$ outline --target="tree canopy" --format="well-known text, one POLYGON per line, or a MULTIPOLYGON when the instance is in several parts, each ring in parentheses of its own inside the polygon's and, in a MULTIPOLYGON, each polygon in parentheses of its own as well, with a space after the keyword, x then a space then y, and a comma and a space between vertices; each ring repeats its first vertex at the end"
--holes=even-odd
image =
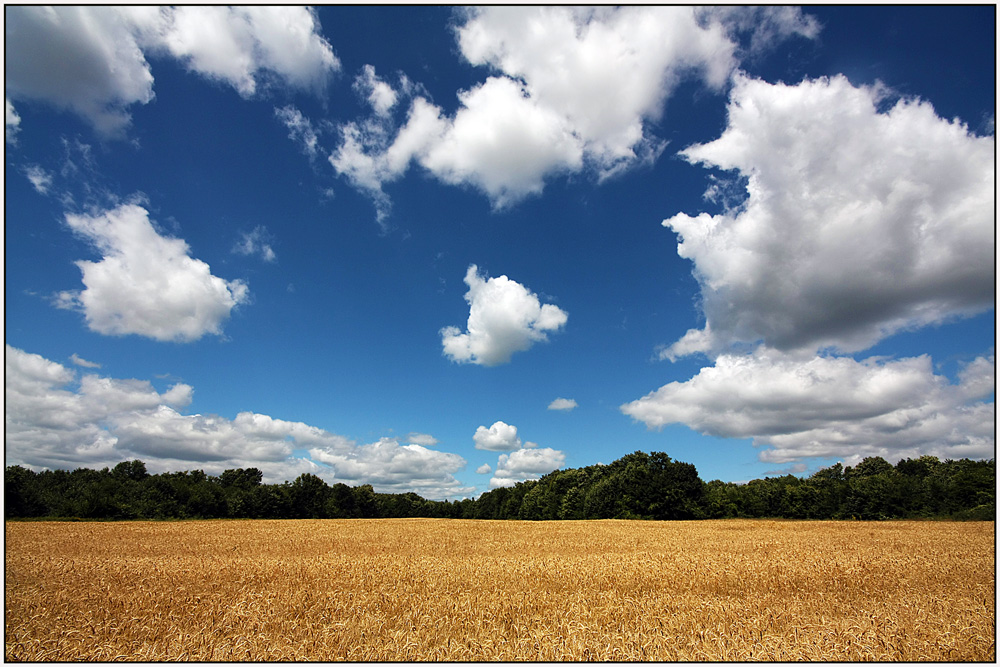
POLYGON ((740 484, 701 480, 694 465, 676 461, 663 452, 646 453, 637 451, 608 464, 554 471, 540 478, 492 490, 474 499, 446 501, 426 500, 415 493, 391 494, 376 492, 371 485, 351 486, 341 483, 331 485, 316 475, 305 473, 290 482, 264 485, 262 472, 255 468, 226 470, 218 476, 208 476, 202 470, 149 474, 142 460, 124 461, 109 469, 44 470, 39 473, 18 465, 5 467, 5 518, 157 519, 214 518, 385 518, 418 517, 542 520, 581 519, 626 519, 671 520, 731 518, 848 519, 878 520, 912 518, 995 519, 995 461, 939 460, 932 456, 901 460, 894 466, 881 457, 868 457, 852 468, 837 464, 804 478, 787 475, 740 484))

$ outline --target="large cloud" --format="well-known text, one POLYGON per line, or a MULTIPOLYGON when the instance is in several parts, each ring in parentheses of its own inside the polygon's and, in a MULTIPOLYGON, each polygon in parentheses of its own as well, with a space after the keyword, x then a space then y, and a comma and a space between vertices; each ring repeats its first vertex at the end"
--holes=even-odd
POLYGON ((220 334, 233 308, 248 300, 248 286, 240 280, 226 281, 211 274, 209 264, 189 256, 189 247, 183 240, 161 236, 151 224, 146 209, 134 204, 125 204, 97 215, 67 214, 66 220, 72 230, 88 240, 104 257, 98 262, 81 260, 76 263, 82 271, 85 288, 82 292, 64 292, 59 295, 60 306, 81 308, 91 329, 106 335, 136 334, 163 341, 193 341, 207 334, 220 334))
POLYGON ((464 280, 469 289, 464 298, 471 305, 466 333, 451 325, 441 330, 444 354, 456 362, 492 366, 508 363, 515 352, 528 350, 534 343, 547 340, 547 332, 559 330, 566 322, 569 315, 553 304, 541 304, 537 296, 522 285, 504 276, 486 279, 480 276, 476 265, 470 265, 464 280))
POLYGON ((692 330, 662 353, 669 358, 697 352, 716 354, 736 343, 763 344, 781 350, 862 350, 896 332, 991 308, 994 299, 995 139, 972 135, 962 122, 940 119, 926 101, 903 99, 881 112, 887 97, 878 87, 853 87, 845 77, 805 81, 797 85, 774 84, 737 76, 729 103, 727 128, 717 140, 685 149, 680 154, 692 163, 731 171, 733 179, 746 179, 746 201, 718 215, 675 215, 662 223, 681 235, 678 254, 693 261, 707 325, 692 330))
POLYGON ((653 428, 680 422, 702 433, 726 438, 753 438, 756 446, 769 446, 759 454, 762 461, 784 463, 811 457, 838 457, 850 463, 867 456, 881 456, 891 461, 928 453, 944 458, 986 458, 994 453, 994 402, 984 400, 994 392, 994 356, 978 358, 964 368, 956 385, 934 373, 929 356, 895 360, 822 357, 801 358, 760 347, 751 355, 723 354, 687 382, 672 382, 634 402, 620 406, 623 412, 653 428))
POLYGON ((343 125, 341 145, 330 158, 336 170, 375 199, 380 218, 388 213, 388 199, 381 186, 399 177, 413 160, 446 184, 470 184, 485 193, 497 208, 541 192, 548 177, 585 170, 601 179, 655 158, 666 144, 649 134, 647 127, 661 117, 665 101, 684 78, 697 78, 715 90, 724 86, 737 63, 738 35, 762 29, 775 40, 795 33, 814 37, 818 28, 798 10, 698 10, 687 7, 568 8, 564 7, 492 7, 466 10, 456 31, 460 52, 469 63, 488 67, 492 74, 483 82, 458 93, 459 107, 452 117, 423 97, 413 99, 406 121, 394 139, 388 109, 403 98, 366 68, 364 74, 372 105, 378 90, 383 102, 368 121, 343 125))
POLYGON ((103 135, 120 135, 130 122, 129 106, 153 100, 153 76, 146 55, 168 54, 183 61, 190 70, 233 86, 243 97, 255 94, 261 82, 274 81, 300 88, 321 88, 327 73, 340 67, 329 43, 319 33, 319 24, 314 12, 300 7, 118 7, 23 6, 6 8, 6 93, 12 99, 38 100, 73 111, 86 119, 103 135))
MULTIPOLYGON (((235 467, 258 467, 269 483, 289 480, 307 471, 331 482, 371 483, 379 490, 389 492, 416 491, 428 499, 470 494, 473 489, 463 486, 452 475, 466 464, 462 457, 413 444, 403 445, 388 439, 360 447, 347 438, 301 422, 291 422, 252 412, 240 412, 233 420, 216 415, 186 415, 180 411, 191 403, 194 388, 178 382, 159 394, 148 381, 115 379, 87 373, 78 380, 75 372, 60 364, 9 345, 5 347, 5 424, 6 464, 43 468, 107 467, 131 458, 141 458, 152 472, 185 469, 201 469, 212 475, 235 467), (308 449, 313 460, 294 455, 294 449, 308 449)), ((432 436, 418 434, 427 443, 432 436)))

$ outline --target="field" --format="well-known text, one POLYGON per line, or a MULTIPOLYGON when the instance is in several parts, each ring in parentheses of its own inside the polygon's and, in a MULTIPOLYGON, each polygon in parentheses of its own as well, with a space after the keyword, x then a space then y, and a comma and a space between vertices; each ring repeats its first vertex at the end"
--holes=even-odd
POLYGON ((5 658, 9 661, 439 661, 601 660, 624 661, 995 661, 995 523, 722 521, 690 522, 508 522, 411 519, 403 520, 233 521, 88 523, 6 522, 5 658))

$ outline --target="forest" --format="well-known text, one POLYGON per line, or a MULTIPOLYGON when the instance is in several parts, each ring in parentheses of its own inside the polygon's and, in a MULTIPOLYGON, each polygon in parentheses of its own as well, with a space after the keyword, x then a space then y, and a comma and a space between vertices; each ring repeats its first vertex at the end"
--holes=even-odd
POLYGON ((901 460, 894 466, 881 457, 866 458, 853 467, 836 464, 804 478, 788 475, 754 480, 744 484, 701 480, 694 465, 673 460, 666 453, 636 451, 611 463, 555 471, 537 479, 491 490, 474 499, 430 501, 414 493, 377 493, 371 485, 330 484, 310 473, 279 484, 263 484, 263 473, 255 468, 230 469, 215 477, 200 470, 150 474, 141 460, 123 461, 112 468, 34 471, 18 465, 5 467, 5 519, 47 518, 104 520, 250 518, 398 518, 411 517, 532 520, 599 519, 691 520, 695 519, 762 518, 864 520, 921 519, 995 520, 995 461, 943 460, 930 456, 901 460))

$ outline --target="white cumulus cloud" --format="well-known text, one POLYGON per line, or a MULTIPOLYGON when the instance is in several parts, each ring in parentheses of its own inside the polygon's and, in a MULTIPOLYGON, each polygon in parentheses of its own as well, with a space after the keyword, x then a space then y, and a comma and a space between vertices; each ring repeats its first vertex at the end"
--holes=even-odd
POLYGON ((497 421, 491 427, 479 426, 473 436, 476 449, 495 451, 509 451, 519 449, 522 444, 520 439, 517 435, 517 428, 502 421, 497 421))
POLYGON ((484 426, 479 426, 473 437, 476 449, 505 452, 499 455, 495 473, 489 464, 480 465, 476 472, 480 474, 494 473, 488 483, 491 489, 503 486, 512 486, 521 481, 535 479, 562 466, 565 461, 565 453, 555 449, 538 447, 537 443, 521 441, 516 427, 498 420, 488 429, 484 426))
POLYGON ((441 330, 443 353, 455 362, 493 366, 508 363, 515 352, 527 350, 537 342, 547 341, 547 332, 559 330, 567 322, 568 314, 553 304, 540 304, 539 297, 522 285, 504 275, 486 279, 479 275, 477 265, 469 265, 464 281, 470 287, 464 298, 471 305, 465 333, 452 325, 441 330))
POLYGON ((340 64, 328 42, 318 33, 319 25, 314 11, 301 7, 275 6, 224 7, 218 6, 179 6, 168 13, 162 25, 158 26, 160 42, 174 56, 185 62, 190 69, 202 75, 228 83, 244 96, 252 96, 256 91, 263 75, 275 75, 282 81, 302 89, 322 87, 326 73, 340 69, 340 64))
POLYGON ((782 350, 861 351, 893 333, 988 309, 994 302, 995 139, 973 135, 961 121, 941 119, 927 102, 903 98, 882 112, 885 93, 878 88, 853 86, 845 77, 811 80, 795 85, 773 84, 738 75, 730 98, 726 130, 715 141, 686 148, 680 154, 691 163, 729 171, 733 177, 746 179, 746 201, 718 215, 680 213, 662 222, 680 236, 678 254, 693 261, 707 325, 689 332, 662 353, 667 359, 698 352, 714 355, 737 343, 758 343, 782 350))
POLYGON ((520 83, 507 77, 490 77, 483 85, 458 95, 462 106, 438 141, 428 145, 418 156, 420 164, 444 182, 456 185, 467 183, 474 185, 486 194, 498 209, 532 194, 538 194, 542 191, 546 174, 579 171, 583 163, 583 146, 564 117, 531 98, 520 83))
POLYGON ((135 334, 163 341, 194 341, 207 334, 222 335, 222 327, 234 308, 248 299, 248 286, 241 280, 227 281, 211 274, 209 264, 190 256, 188 244, 181 239, 162 236, 153 226, 145 209, 135 204, 125 204, 97 215, 67 214, 66 221, 73 231, 90 242, 103 256, 100 261, 79 260, 85 290, 59 293, 56 300, 59 305, 81 308, 91 330, 108 335, 135 334))
POLYGON ((534 479, 538 479, 543 475, 559 468, 565 463, 565 453, 548 447, 544 448, 522 449, 506 454, 501 454, 498 459, 497 468, 489 483, 489 488, 493 488, 514 486, 517 482, 534 479))
POLYGON ((934 372, 929 356, 891 360, 874 358, 858 361, 848 357, 799 357, 761 347, 749 355, 723 354, 688 381, 670 383, 640 399, 621 406, 623 412, 653 429, 678 422, 704 434, 729 438, 753 438, 755 445, 764 447, 759 456, 763 462, 788 463, 811 457, 837 457, 852 463, 866 456, 881 456, 890 461, 927 454, 944 458, 989 457, 994 450, 994 402, 985 400, 994 392, 994 356, 978 358, 964 368, 956 385, 934 372))

